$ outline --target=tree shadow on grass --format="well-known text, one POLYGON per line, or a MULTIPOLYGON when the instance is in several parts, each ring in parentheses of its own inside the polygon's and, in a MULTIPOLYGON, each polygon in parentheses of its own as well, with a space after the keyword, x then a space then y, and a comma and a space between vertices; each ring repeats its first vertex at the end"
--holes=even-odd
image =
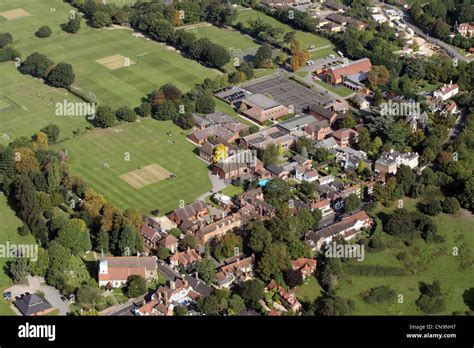
POLYGON ((465 290, 463 294, 463 299, 465 303, 470 309, 470 310, 474 310, 474 288, 470 288, 470 289, 465 290))

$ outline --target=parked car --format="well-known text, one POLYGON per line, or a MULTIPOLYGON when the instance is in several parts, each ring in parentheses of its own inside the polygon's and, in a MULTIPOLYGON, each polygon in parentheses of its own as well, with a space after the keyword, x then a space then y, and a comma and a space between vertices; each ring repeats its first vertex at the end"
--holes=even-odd
POLYGON ((4 300, 8 300, 12 298, 12 292, 10 291, 5 292, 3 294, 3 298, 4 300))

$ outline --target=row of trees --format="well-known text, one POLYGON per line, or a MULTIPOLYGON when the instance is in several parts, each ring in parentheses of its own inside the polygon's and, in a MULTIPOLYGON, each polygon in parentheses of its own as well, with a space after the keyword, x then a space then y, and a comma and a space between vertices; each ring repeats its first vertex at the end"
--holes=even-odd
POLYGON ((15 60, 18 58, 22 58, 19 52, 13 48, 12 44, 13 42, 13 38, 11 34, 9 33, 0 33, 0 62, 15 60))
POLYGON ((19 68, 20 72, 24 74, 28 74, 35 77, 44 79, 49 84, 54 87, 65 88, 70 86, 75 81, 75 76, 71 64, 63 63, 56 64, 46 56, 37 52, 34 52, 25 59, 21 64, 19 68))

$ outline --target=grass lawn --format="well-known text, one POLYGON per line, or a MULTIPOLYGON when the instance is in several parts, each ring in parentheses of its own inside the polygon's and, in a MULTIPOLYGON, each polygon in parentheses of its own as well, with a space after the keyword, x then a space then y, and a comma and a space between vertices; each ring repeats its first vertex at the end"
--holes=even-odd
MULTIPOLYGON (((471 267, 466 269, 460 269, 460 256, 453 256, 453 248, 464 244, 469 246, 471 253, 474 248, 474 237, 471 226, 474 221, 474 217, 461 212, 456 215, 441 214, 433 218, 438 227, 438 231, 447 240, 443 244, 428 244, 420 239, 408 247, 396 238, 388 235, 377 228, 376 232, 382 237, 386 245, 386 249, 376 253, 366 253, 364 264, 371 265, 384 265, 404 268, 407 274, 403 276, 391 277, 357 276, 348 274, 345 279, 341 280, 338 295, 355 301, 356 307, 353 314, 360 315, 425 315, 418 308, 415 303, 419 296, 419 282, 427 282, 440 281, 442 290, 446 295, 446 310, 439 314, 450 315, 455 311, 465 311, 469 309, 462 297, 465 290, 473 287, 474 281, 474 274, 471 267), (368 304, 363 301, 360 294, 368 289, 382 285, 387 285, 396 291, 397 295, 403 295, 403 303, 393 302, 395 303, 368 304), (401 262, 396 257, 402 250, 409 255, 409 262, 401 262)), ((413 199, 404 199, 404 207, 411 211, 415 211, 417 201, 413 199)), ((378 208, 377 213, 382 212, 389 213, 395 208, 395 204, 390 208, 378 208)))
POLYGON ((64 139, 73 135, 73 131, 79 128, 84 129, 88 124, 87 120, 83 117, 65 116, 56 116, 55 111, 55 103, 63 103, 65 99, 69 102, 83 102, 63 89, 52 88, 44 84, 40 79, 36 79, 30 76, 19 73, 13 63, 0 63, 0 74, 1 78, 0 89, 0 143, 5 145, 17 137, 22 136, 30 137, 37 132, 43 127, 50 123, 58 125, 61 128, 60 139, 64 139), (44 96, 44 103, 42 97, 38 96, 40 94, 44 96))
POLYGON ((420 81, 418 84, 418 92, 426 92, 430 93, 437 89, 438 88, 440 84, 432 84, 427 81, 420 81))
MULTIPOLYGON (((285 33, 291 31, 295 31, 298 39, 309 48, 315 48, 323 46, 330 45, 331 47, 326 54, 322 55, 321 57, 329 54, 334 53, 333 46, 330 41, 326 39, 315 34, 294 29, 288 25, 283 23, 272 17, 265 14, 252 9, 251 10, 240 8, 241 9, 238 13, 237 17, 234 22, 235 23, 241 22, 245 23, 250 20, 254 20, 259 18, 265 23, 271 24, 274 27, 278 27, 284 29, 285 33)), ((315 58, 310 55, 310 58, 315 58)), ((315 51, 315 53, 319 51, 315 51)))
POLYGON ((220 28, 215 26, 197 27, 199 28, 190 29, 190 31, 194 32, 199 39, 204 37, 209 39, 213 42, 222 46, 227 49, 230 53, 248 50, 257 48, 261 46, 248 37, 239 33, 238 31, 225 28, 220 28))
POLYGON ((309 74, 311 73, 308 71, 302 70, 298 70, 300 71, 295 72, 296 75, 302 78, 304 78, 309 74))
POLYGON ((60 25, 66 22, 72 7, 61 0, 20 0, 13 3, 0 3, 0 11, 22 8, 29 12, 31 16, 8 21, 0 17, 1 32, 10 32, 14 38, 14 45, 22 54, 23 58, 36 51, 46 55, 57 63, 62 61, 72 64, 76 77, 75 85, 96 94, 99 103, 116 107, 127 105, 133 107, 139 104, 142 97, 165 83, 171 82, 184 91, 191 89, 194 85, 201 82, 207 77, 212 77, 216 75, 214 71, 204 67, 195 61, 182 57, 179 53, 168 50, 165 46, 153 41, 133 37, 130 30, 95 29, 88 27, 83 20, 80 32, 76 34, 68 34, 61 30, 60 25), (119 54, 128 58, 135 63, 127 67, 111 70, 95 60, 119 54), (48 38, 38 39, 33 33, 42 25, 49 25, 54 33, 48 38))
POLYGON ((330 91, 342 97, 347 97, 353 93, 355 92, 346 87, 342 86, 333 86, 323 81, 315 79, 316 80, 312 80, 317 84, 330 91))
POLYGON ((57 316, 59 315, 59 311, 60 310, 56 309, 44 315, 47 316, 57 316))
POLYGON ((243 192, 244 191, 242 187, 231 185, 220 191, 221 193, 226 195, 230 197, 233 197, 243 192))
POLYGON ((305 302, 312 302, 323 293, 323 290, 314 276, 312 276, 307 279, 303 285, 296 287, 295 291, 297 298, 305 302))
POLYGON ((58 145, 58 149, 66 147, 69 152, 69 165, 73 172, 83 176, 94 190, 103 195, 121 209, 134 207, 146 213, 158 208, 163 214, 179 206, 180 200, 191 202, 202 193, 212 189, 208 177, 206 163, 199 160, 193 152, 195 147, 185 137, 185 132, 169 121, 158 121, 150 118, 142 119, 140 123, 125 124, 109 129, 98 129, 84 134, 79 137, 58 145), (177 174, 175 179, 166 179, 138 189, 133 187, 119 177, 121 175, 156 162, 169 172, 177 174), (173 136, 168 136, 166 132, 171 132, 173 136), (174 144, 167 143, 172 140, 174 144))
MULTIPOLYGON (((17 217, 12 209, 8 206, 6 198, 3 193, 0 193, 0 244, 4 245, 8 242, 11 244, 28 244, 35 243, 34 239, 31 235, 23 237, 18 234, 17 230, 22 224, 21 220, 17 217)), ((13 285, 13 284, 6 272, 7 263, 12 259, 0 258, 0 291, 3 295, 3 290, 13 285)), ((10 308, 10 302, 6 301, 2 297, 0 300, 0 315, 13 315, 14 313, 10 308)))

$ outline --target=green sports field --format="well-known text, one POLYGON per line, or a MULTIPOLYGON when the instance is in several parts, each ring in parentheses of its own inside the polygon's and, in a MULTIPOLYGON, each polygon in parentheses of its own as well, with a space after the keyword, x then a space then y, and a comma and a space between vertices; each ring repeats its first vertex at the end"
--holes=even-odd
POLYGON ((88 27, 83 20, 80 32, 76 34, 68 34, 61 30, 60 25, 67 22, 69 14, 74 8, 60 0, 21 0, 13 2, 0 3, 0 12, 20 8, 29 12, 30 16, 9 20, 0 17, 0 27, 2 32, 10 32, 14 38, 14 45, 22 54, 23 58, 36 51, 46 55, 57 63, 63 61, 72 64, 76 77, 75 85, 96 94, 99 103, 117 107, 125 105, 134 106, 138 105, 142 97, 151 91, 166 83, 171 82, 184 91, 191 89, 194 85, 201 82, 207 77, 212 77, 216 74, 213 70, 208 69, 165 46, 141 37, 134 37, 131 30, 117 29, 95 29, 88 27), (134 64, 113 70, 95 61, 115 55, 121 55, 131 60, 134 64), (48 38, 38 39, 33 33, 42 25, 49 25, 54 33, 48 38))
POLYGON ((15 138, 19 136, 31 136, 49 123, 57 124, 61 130, 60 138, 63 139, 73 135, 73 131, 79 128, 83 130, 88 124, 84 117, 64 116, 56 116, 55 111, 55 103, 63 103, 64 99, 70 102, 83 102, 63 89, 52 88, 44 84, 42 80, 33 78, 30 76, 20 74, 13 63, 0 63, 0 74, 1 78, 0 91, 0 144, 7 144, 15 138))
POLYGON ((67 148, 70 158, 69 164, 73 172, 83 176, 95 191, 102 194, 108 199, 122 209, 134 207, 146 212, 159 208, 162 213, 175 209, 179 206, 180 200, 190 202, 211 188, 207 173, 207 164, 198 159, 193 152, 195 147, 185 137, 183 131, 171 122, 157 121, 153 119, 144 119, 139 123, 127 124, 104 130, 97 129, 58 146, 58 149, 67 148), (176 174, 176 178, 163 180, 137 190, 123 180, 119 176, 137 169, 155 163, 159 165, 169 172, 176 174), (172 132, 172 136, 168 136, 168 132, 172 132), (130 156, 127 162, 127 152, 130 156))
POLYGON ((192 29, 190 31, 194 32, 198 38, 204 37, 208 38, 215 43, 221 45, 229 51, 230 53, 238 51, 243 51, 251 49, 255 49, 260 46, 247 36, 241 34, 237 31, 225 28, 219 28, 215 26, 205 26, 192 29))
POLYGON ((334 53, 334 45, 328 40, 315 34, 293 29, 288 25, 281 22, 274 18, 256 10, 239 7, 237 18, 235 19, 234 23, 244 22, 243 23, 260 18, 265 23, 271 24, 274 27, 280 28, 284 29, 285 33, 291 31, 295 31, 297 38, 309 48, 315 48, 329 45, 330 47, 321 50, 310 52, 310 59, 317 59, 334 53))

